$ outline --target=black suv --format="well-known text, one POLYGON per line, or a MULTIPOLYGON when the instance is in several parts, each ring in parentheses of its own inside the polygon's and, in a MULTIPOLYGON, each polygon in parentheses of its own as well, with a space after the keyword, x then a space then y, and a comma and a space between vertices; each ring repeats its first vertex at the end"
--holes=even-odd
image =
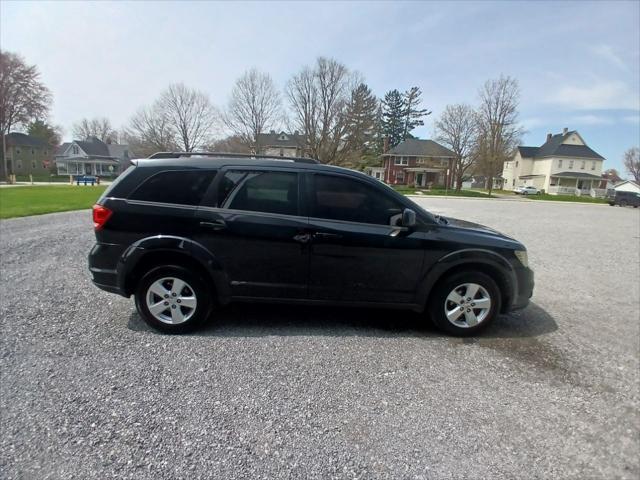
POLYGON ((617 191, 614 195, 609 197, 608 202, 610 206, 618 205, 623 207, 628 206, 632 206, 636 208, 640 205, 640 193, 625 191, 617 191))
POLYGON ((134 295, 138 311, 148 324, 164 332, 179 333, 190 329, 209 317, 214 307, 234 301, 272 301, 321 305, 374 306, 426 311, 439 328, 456 335, 471 335, 485 327, 499 314, 526 306, 533 290, 533 272, 528 268, 526 248, 519 242, 481 225, 433 215, 379 181, 352 170, 320 164, 313 160, 216 154, 161 153, 135 162, 108 188, 93 208, 96 243, 89 255, 89 267, 95 284, 102 289, 128 297, 134 295))

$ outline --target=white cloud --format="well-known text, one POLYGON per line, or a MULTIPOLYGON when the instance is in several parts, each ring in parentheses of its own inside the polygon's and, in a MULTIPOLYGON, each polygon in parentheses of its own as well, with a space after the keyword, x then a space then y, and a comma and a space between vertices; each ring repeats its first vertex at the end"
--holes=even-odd
POLYGON ((637 110, 640 104, 640 99, 638 91, 630 89, 624 82, 618 81, 611 81, 594 84, 590 86, 577 86, 569 85, 562 87, 548 97, 547 102, 569 107, 573 109, 591 109, 595 110, 602 109, 630 109, 637 110))
POLYGON ((611 64, 619 68, 624 70, 628 70, 628 66, 615 52, 611 46, 603 44, 591 48, 592 53, 604 59, 611 64))
POLYGON ((637 115, 633 115, 625 116, 623 119, 624 122, 637 125, 640 124, 640 114, 635 114, 637 115))
POLYGON ((613 119, 609 117, 590 114, 585 115, 579 115, 571 117, 567 120, 570 124, 583 125, 610 125, 614 123, 613 119))

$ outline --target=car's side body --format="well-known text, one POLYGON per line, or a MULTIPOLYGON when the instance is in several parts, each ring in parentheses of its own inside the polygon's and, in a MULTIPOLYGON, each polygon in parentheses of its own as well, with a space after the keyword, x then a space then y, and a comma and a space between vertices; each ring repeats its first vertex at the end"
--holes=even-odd
POLYGON ((640 193, 635 192, 621 191, 617 191, 614 196, 609 198, 608 203, 612 206, 616 205, 623 206, 632 206, 637 208, 640 204, 640 193))
POLYGON ((468 266, 491 273, 504 292, 503 312, 526 305, 532 286, 532 275, 513 254, 514 249, 525 249, 518 242, 478 226, 461 222, 440 223, 408 199, 377 181, 360 173, 334 167, 270 161, 253 161, 192 159, 184 166, 174 160, 145 160, 122 176, 98 202, 113 212, 105 228, 96 232, 97 242, 89 256, 90 269, 95 283, 101 288, 125 296, 130 296, 142 271, 160 258, 187 262, 207 276, 218 301, 223 304, 236 300, 372 305, 423 310, 433 287, 446 273, 468 266), (417 226, 409 231, 397 226, 348 222, 310 216, 309 192, 319 175, 343 178, 373 188, 399 205, 417 210, 417 226), (293 215, 220 208, 214 201, 221 180, 228 170, 258 172, 263 171, 288 173, 297 176, 300 211, 293 215), (200 205, 179 205, 131 199, 131 194, 145 180, 162 172, 190 170, 212 178, 200 205))

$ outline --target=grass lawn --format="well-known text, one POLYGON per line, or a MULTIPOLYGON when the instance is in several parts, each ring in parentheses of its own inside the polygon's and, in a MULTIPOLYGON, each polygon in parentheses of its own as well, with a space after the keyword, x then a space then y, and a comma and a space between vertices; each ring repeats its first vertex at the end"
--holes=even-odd
MULTIPOLYGON (((60 176, 56 175, 53 176, 49 175, 33 175, 32 177, 34 182, 62 183, 69 183, 69 175, 64 176, 60 176)), ((29 175, 16 175, 16 182, 30 182, 29 175)))
POLYGON ((106 186, 81 186, 61 185, 59 186, 32 186, 0 188, 0 219, 17 217, 90 208, 106 188, 106 186))
POLYGON ((407 195, 412 195, 417 193, 415 192, 421 192, 424 196, 433 195, 444 196, 475 197, 489 198, 487 193, 482 191, 476 190, 462 190, 456 193, 455 190, 436 189, 426 190, 403 187, 394 187, 398 192, 407 195))
POLYGON ((606 204, 608 200, 601 198, 594 198, 590 196, 557 195, 543 194, 536 195, 525 195, 524 198, 532 200, 539 200, 560 201, 567 202, 590 203, 599 203, 606 204))

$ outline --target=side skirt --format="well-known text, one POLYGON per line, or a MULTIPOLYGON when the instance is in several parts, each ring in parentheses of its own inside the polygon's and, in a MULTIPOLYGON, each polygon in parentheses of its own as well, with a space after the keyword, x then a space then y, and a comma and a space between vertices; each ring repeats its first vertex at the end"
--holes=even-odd
POLYGON ((409 303, 390 303, 368 302, 347 302, 343 301, 327 300, 299 299, 261 297, 254 297, 238 296, 236 297, 231 297, 231 302, 254 303, 292 304, 301 305, 332 306, 363 308, 380 308, 402 310, 411 310, 420 313, 424 311, 424 305, 409 303))

